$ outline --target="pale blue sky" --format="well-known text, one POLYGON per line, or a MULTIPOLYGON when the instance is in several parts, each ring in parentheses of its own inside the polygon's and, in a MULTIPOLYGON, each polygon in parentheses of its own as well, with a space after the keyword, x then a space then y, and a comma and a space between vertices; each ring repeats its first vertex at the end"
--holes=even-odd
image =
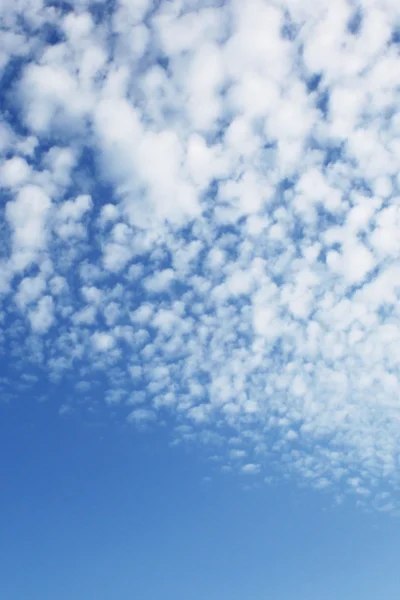
POLYGON ((361 511, 346 501, 340 508, 332 506, 329 495, 300 489, 291 482, 267 485, 245 492, 238 476, 215 474, 207 484, 201 480, 213 470, 197 453, 167 448, 167 435, 158 433, 135 436, 114 426, 90 427, 74 420, 62 421, 49 406, 41 405, 37 411, 28 415, 16 407, 2 407, 1 430, 2 450, 0 461, 2 492, 0 503, 2 528, 2 559, 1 596, 8 599, 73 600, 128 600, 134 597, 203 600, 224 598, 262 600, 266 598, 313 600, 397 598, 400 582, 398 566, 399 520, 378 513, 361 511))

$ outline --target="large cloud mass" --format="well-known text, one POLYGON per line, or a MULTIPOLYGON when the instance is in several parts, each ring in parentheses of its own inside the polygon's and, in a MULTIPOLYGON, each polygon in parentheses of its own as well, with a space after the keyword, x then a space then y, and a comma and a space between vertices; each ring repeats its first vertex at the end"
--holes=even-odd
POLYGON ((1 10, 2 31, 0 62, 3 118, 0 124, 2 219, 0 286, 2 302, 2 346, 9 375, 2 383, 5 394, 44 379, 69 385, 70 400, 59 409, 62 415, 73 408, 101 415, 106 407, 137 427, 167 419, 175 441, 198 440, 212 445, 223 468, 268 475, 274 470, 318 488, 332 487, 338 499, 348 491, 386 511, 395 505, 389 496, 398 486, 400 439, 399 383, 400 371, 400 89, 400 5, 394 0, 329 1, 289 0, 266 1, 124 0, 99 4, 86 1, 4 0, 1 10))

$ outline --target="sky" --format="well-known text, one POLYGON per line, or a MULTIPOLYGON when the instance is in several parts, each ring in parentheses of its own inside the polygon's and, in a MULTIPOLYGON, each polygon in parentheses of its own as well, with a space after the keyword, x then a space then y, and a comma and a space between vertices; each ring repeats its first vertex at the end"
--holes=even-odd
POLYGON ((261 600, 398 599, 400 591, 399 557, 400 377, 400 8, 398 0, 108 0, 3 0, 0 7, 0 535, 3 556, 0 595, 8 600, 242 599, 261 600))

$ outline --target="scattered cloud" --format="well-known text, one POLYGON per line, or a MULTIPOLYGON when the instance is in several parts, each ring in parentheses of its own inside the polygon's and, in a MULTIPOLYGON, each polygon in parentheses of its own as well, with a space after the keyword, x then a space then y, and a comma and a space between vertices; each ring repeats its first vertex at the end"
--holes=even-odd
MULTIPOLYGON (((0 122, 0 192, 2 196, 0 257, 1 343, 9 364, 21 374, 34 367, 55 383, 74 374, 77 396, 85 395, 87 409, 101 406, 139 427, 169 420, 173 443, 196 441, 218 452, 223 470, 264 477, 290 476, 318 490, 334 490, 338 499, 348 494, 383 511, 395 510, 394 491, 399 487, 400 417, 398 398, 400 379, 400 177, 399 6, 394 0, 362 0, 356 8, 349 0, 313 3, 306 0, 199 2, 116 1, 106 12, 88 1, 56 4, 40 0, 4 1, 0 10, 4 40, 0 56, 3 116, 0 122)), ((60 415, 74 410, 73 401, 60 405, 60 415)))

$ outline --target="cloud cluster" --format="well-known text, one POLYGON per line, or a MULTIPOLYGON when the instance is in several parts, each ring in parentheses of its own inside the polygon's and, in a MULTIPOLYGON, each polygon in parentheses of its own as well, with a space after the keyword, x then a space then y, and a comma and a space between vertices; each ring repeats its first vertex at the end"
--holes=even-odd
POLYGON ((56 384, 68 379, 74 391, 60 410, 65 415, 75 406, 100 415, 108 405, 123 419, 140 427, 167 420, 176 444, 190 439, 213 447, 223 468, 249 475, 280 473, 319 489, 332 488, 338 500, 348 492, 382 510, 390 510, 399 481, 400 281, 400 94, 398 89, 400 8, 394 0, 329 1, 289 0, 263 1, 120 1, 102 6, 83 0, 61 4, 37 0, 5 1, 0 10, 5 34, 0 63, 4 112, 0 127, 2 226, 0 290, 2 296, 3 349, 11 374, 5 388, 19 390, 12 373, 40 376, 56 384))

